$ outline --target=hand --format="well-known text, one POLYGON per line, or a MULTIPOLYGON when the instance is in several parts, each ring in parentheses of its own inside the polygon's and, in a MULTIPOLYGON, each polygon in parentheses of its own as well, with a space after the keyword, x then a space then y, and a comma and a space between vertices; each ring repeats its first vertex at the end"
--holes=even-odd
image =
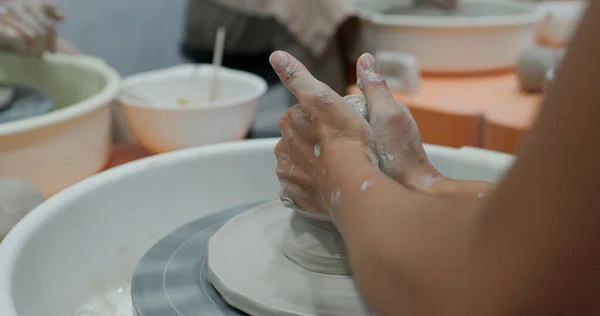
POLYGON ((331 212, 335 210, 339 197, 339 191, 327 187, 328 167, 337 160, 365 155, 373 164, 377 164, 376 151, 371 129, 366 121, 336 93, 328 86, 314 78, 300 62, 286 52, 274 52, 269 59, 271 64, 283 83, 296 97, 300 103, 289 109, 281 118, 280 125, 283 136, 275 148, 275 154, 278 160, 277 173, 281 183, 281 197, 289 197, 309 217, 327 221, 331 212))
POLYGON ((375 139, 380 146, 379 151, 382 170, 388 175, 403 185, 416 189, 425 191, 435 183, 444 178, 429 162, 422 143, 418 127, 407 106, 396 101, 389 90, 386 83, 379 74, 375 61, 370 54, 362 54, 357 63, 357 76, 360 88, 363 92, 366 100, 369 105, 369 115, 371 127, 373 131, 375 139))
POLYGON ((11 1, 0 7, 0 49, 19 53, 23 55, 40 55, 45 51, 53 51, 56 45, 55 28, 56 24, 65 18, 54 6, 47 4, 32 5, 18 1, 11 1))

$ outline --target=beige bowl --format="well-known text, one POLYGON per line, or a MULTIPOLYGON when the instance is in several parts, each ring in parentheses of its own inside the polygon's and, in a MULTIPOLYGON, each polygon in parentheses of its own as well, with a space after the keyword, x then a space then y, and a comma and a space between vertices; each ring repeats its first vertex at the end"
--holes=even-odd
POLYGON ((119 75, 102 61, 93 57, 53 54, 48 54, 42 59, 24 58, 11 54, 0 54, 0 78, 4 81, 20 82, 40 89, 53 100, 54 110, 46 114, 29 118, 0 124, 0 178, 24 178, 35 184, 47 196, 52 194, 101 170, 107 161, 110 151, 110 104, 118 92, 120 81, 119 75))
POLYGON ((122 109, 130 130, 142 146, 154 153, 160 153, 185 148, 235 140, 244 138, 253 120, 258 100, 267 90, 267 83, 261 78, 252 74, 221 67, 216 97, 212 102, 207 101, 214 72, 211 65, 183 65, 161 70, 134 75, 125 79, 123 85, 124 92, 120 98, 122 109))

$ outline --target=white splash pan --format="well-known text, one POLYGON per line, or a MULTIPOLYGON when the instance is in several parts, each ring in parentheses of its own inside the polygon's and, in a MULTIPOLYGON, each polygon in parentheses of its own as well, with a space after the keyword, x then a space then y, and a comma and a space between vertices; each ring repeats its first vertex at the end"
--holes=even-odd
POLYGON ((374 53, 385 51, 407 53, 415 56, 422 71, 429 73, 466 73, 491 71, 510 68, 514 66, 521 52, 528 47, 535 44, 537 26, 542 17, 534 5, 508 0, 460 0, 454 16, 439 15, 389 14, 385 12, 402 4, 396 0, 357 0, 356 5, 362 22, 362 38, 364 50, 374 53))
MULTIPOLYGON (((276 161, 272 151, 278 139, 266 139, 219 144, 183 150, 155 156, 124 165, 96 175, 62 191, 45 202, 22 220, 8 235, 0 247, 0 316, 70 316, 75 307, 88 299, 129 282, 135 267, 143 254, 160 238, 181 225, 201 216, 229 207, 276 198, 279 191, 279 184, 275 174, 276 161)), ((462 178, 497 181, 512 162, 512 156, 474 149, 461 150, 427 145, 426 150, 433 163, 446 175, 462 178)))
POLYGON ((120 75, 100 59, 82 55, 46 54, 43 59, 33 58, 25 58, 11 54, 0 54, 0 79, 25 83, 46 92, 54 100, 55 110, 49 113, 21 120, 0 124, 0 177, 9 177, 24 178, 38 186, 46 196, 50 195, 103 169, 110 153, 110 104, 119 91, 120 75))

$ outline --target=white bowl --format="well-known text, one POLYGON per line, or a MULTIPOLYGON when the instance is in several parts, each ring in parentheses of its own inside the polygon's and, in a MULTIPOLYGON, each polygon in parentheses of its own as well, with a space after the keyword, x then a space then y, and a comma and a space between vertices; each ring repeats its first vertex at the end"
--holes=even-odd
MULTIPOLYGON (((196 218, 232 206, 278 198, 279 183, 275 175, 276 162, 273 151, 277 138, 220 144, 178 151, 150 157, 112 169, 89 178, 55 195, 24 218, 8 235, 0 246, 0 316, 70 316, 83 302, 128 284, 134 269, 143 254, 158 240, 172 230, 196 218)), ((511 156, 469 151, 436 146, 427 146, 426 150, 431 160, 441 171, 449 176, 490 181, 497 181, 512 162, 511 156)), ((125 290, 124 301, 130 294, 125 290)))
POLYGON ((10 54, 0 54, 0 79, 24 83, 39 88, 52 98, 57 109, 49 113, 21 120, 0 124, 0 177, 25 178, 39 187, 46 196, 50 195, 101 170, 107 161, 110 150, 110 104, 119 91, 120 76, 102 61, 93 57, 53 54, 46 54, 43 59, 25 58, 10 54))
POLYGON ((434 16, 435 12, 409 13, 386 13, 399 5, 398 0, 358 0, 356 3, 362 23, 362 41, 363 49, 372 53, 380 51, 391 51, 411 54, 415 56, 422 71, 430 73, 465 73, 489 71, 510 68, 515 65, 519 55, 524 49, 535 44, 537 25, 541 17, 535 6, 506 0, 462 0, 455 16, 441 15, 434 16))
POLYGON ((544 17, 540 24, 539 37, 542 43, 555 46, 563 46, 567 44, 572 36, 588 6, 586 1, 572 1, 547 1, 540 4, 538 9, 544 17))
POLYGON ((133 134, 144 147, 155 154, 184 148, 236 140, 244 138, 254 118, 258 98, 266 92, 267 85, 264 79, 252 74, 225 68, 221 68, 218 78, 219 82, 215 101, 208 102, 209 93, 213 76, 213 67, 208 65, 183 65, 170 68, 134 75, 124 79, 123 88, 126 92, 120 99, 124 115, 133 134), (176 104, 181 97, 190 100, 191 104, 183 105, 176 104))

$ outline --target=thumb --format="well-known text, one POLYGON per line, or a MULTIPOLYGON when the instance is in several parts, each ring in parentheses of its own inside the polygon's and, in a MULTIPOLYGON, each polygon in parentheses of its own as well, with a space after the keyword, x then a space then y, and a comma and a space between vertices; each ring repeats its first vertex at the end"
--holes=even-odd
MULTIPOLYGON (((359 57, 357 64, 357 72, 358 84, 364 95, 368 106, 370 122, 371 123, 381 114, 397 112, 399 107, 404 107, 395 100, 386 82, 379 73, 376 63, 372 55, 367 52, 359 57)), ((407 108, 402 110, 408 110, 407 108)))

